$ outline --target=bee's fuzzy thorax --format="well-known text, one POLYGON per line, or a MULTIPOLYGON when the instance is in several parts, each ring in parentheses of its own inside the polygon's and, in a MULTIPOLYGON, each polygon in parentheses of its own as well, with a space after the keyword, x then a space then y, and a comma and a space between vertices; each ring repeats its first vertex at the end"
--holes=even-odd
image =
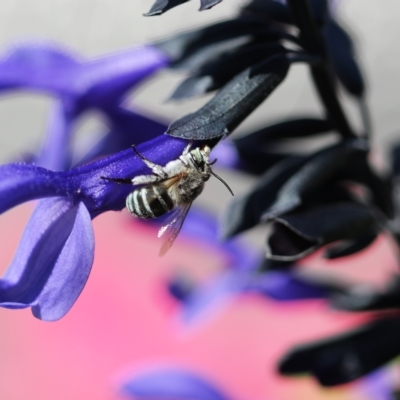
POLYGON ((120 178, 102 177, 105 179, 124 184, 129 183, 137 187, 126 197, 126 207, 134 216, 144 219, 157 218, 172 211, 168 221, 160 231, 159 236, 165 236, 166 240, 161 249, 160 255, 164 254, 172 244, 178 234, 192 203, 199 195, 203 191, 205 183, 213 174, 229 188, 223 180, 213 173, 211 164, 209 160, 210 147, 206 145, 201 148, 197 147, 191 150, 192 140, 185 148, 178 158, 169 162, 164 166, 156 164, 139 153, 134 145, 132 148, 135 153, 153 173, 149 175, 139 175, 130 180, 129 178, 120 178))

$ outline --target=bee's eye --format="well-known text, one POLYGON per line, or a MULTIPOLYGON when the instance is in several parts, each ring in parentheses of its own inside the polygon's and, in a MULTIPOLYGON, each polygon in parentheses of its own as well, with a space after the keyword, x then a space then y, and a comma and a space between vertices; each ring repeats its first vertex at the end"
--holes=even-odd
POLYGON ((204 163, 204 159, 202 155, 198 149, 196 149, 190 153, 192 159, 195 164, 201 167, 204 163))

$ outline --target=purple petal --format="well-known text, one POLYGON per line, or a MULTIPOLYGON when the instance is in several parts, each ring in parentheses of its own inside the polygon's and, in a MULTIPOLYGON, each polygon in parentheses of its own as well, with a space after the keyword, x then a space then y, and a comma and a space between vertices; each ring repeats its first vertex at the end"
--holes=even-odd
POLYGON ((276 300, 283 301, 326 298, 330 292, 328 285, 313 283, 296 276, 289 272, 277 272, 273 271, 262 274, 253 274, 255 272, 232 270, 219 276, 209 283, 203 286, 192 290, 183 300, 183 313, 182 317, 185 323, 192 323, 208 313, 213 311, 231 297, 247 293, 256 293, 276 300))
POLYGON ((73 86, 80 64, 75 58, 59 49, 47 44, 27 43, 11 48, 9 51, 0 61, 0 89, 6 89, 20 87, 39 89, 57 93, 61 95, 72 95, 77 94, 73 86))
POLYGON ((125 92, 147 76, 159 69, 167 66, 169 61, 165 53, 152 46, 141 46, 133 49, 106 56, 90 62, 86 63, 83 70, 79 75, 75 84, 76 90, 80 92, 87 91, 86 97, 84 101, 89 105, 102 108, 112 106, 118 101, 125 92))
POLYGON ((327 286, 302 279, 301 277, 297 276, 290 272, 284 272, 272 271, 253 278, 245 288, 246 291, 259 293, 280 301, 286 301, 306 299, 311 299, 326 298, 330 292, 327 286))
POLYGON ((76 216, 73 227, 70 234, 55 263, 51 274, 32 308, 33 315, 40 319, 48 321, 54 321, 59 319, 65 315, 71 308, 77 299, 84 287, 89 276, 93 262, 94 256, 94 237, 90 215, 84 204, 80 203, 77 207, 76 216))
POLYGON ((54 198, 41 201, 38 205, 28 223, 15 256, 0 282, 0 306, 8 308, 22 308, 33 306, 33 312, 36 317, 46 320, 55 320, 61 318, 71 307, 83 288, 89 274, 93 259, 94 241, 90 215, 83 204, 74 205, 71 201, 61 198, 54 198))
POLYGON ((76 112, 87 107, 103 107, 107 104, 112 104, 127 90, 136 84, 146 76, 168 64, 168 59, 164 53, 152 46, 144 46, 121 52, 86 63, 79 61, 74 57, 59 48, 46 44, 27 43, 13 48, 0 61, 0 89, 6 89, 22 87, 47 91, 65 97, 87 96, 79 100, 81 104, 69 105, 76 108, 76 112))
POLYGON ((196 375, 183 370, 175 369, 161 369, 136 376, 122 386, 122 393, 133 398, 155 400, 167 399, 172 400, 226 400, 230 399, 226 395, 216 388, 210 383, 196 375))
POLYGON ((371 399, 378 400, 395 400, 395 397, 393 393, 394 385, 389 371, 385 368, 381 368, 367 375, 355 385, 357 385, 358 392, 365 394, 371 399))
POLYGON ((1 213, 17 205, 27 201, 44 197, 53 197, 66 194, 65 182, 55 173, 46 169, 29 164, 19 163, 9 164, 0 166, 0 213, 1 213))
POLYGON ((239 169, 243 168, 243 163, 241 159, 237 149, 231 140, 225 139, 218 144, 212 151, 212 156, 219 160, 215 166, 219 167, 235 169, 239 169))
POLYGON ((57 100, 51 109, 51 110, 44 142, 41 149, 41 153, 36 161, 36 164, 42 167, 52 170, 66 170, 71 164, 69 146, 69 142, 71 138, 71 132, 72 116, 66 112, 61 102, 57 100))
POLYGON ((222 274, 207 284, 192 291, 192 292, 184 301, 182 312, 182 318, 185 323, 190 324, 214 312, 223 305, 224 305, 226 301, 234 295, 242 292, 248 279, 248 274, 228 272, 228 273, 222 274))

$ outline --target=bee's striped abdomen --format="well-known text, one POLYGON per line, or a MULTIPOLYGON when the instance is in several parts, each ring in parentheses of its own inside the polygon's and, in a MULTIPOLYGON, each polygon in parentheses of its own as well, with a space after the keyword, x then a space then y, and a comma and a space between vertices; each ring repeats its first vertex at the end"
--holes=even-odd
POLYGON ((126 206, 131 213, 140 218, 146 219, 159 217, 170 211, 174 208, 174 204, 167 191, 163 186, 153 185, 149 185, 136 189, 130 194, 128 196, 126 200, 126 206))

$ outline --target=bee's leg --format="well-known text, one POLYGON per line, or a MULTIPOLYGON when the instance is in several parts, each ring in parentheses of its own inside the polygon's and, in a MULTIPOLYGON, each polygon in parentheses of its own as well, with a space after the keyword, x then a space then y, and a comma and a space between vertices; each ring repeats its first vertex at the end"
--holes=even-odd
POLYGON ((182 154, 182 156, 186 156, 189 152, 193 144, 194 140, 192 138, 189 143, 185 148, 182 154))
POLYGON ((163 180, 166 178, 160 177, 157 175, 139 175, 141 176, 137 176, 132 179, 131 180, 131 184, 136 185, 143 185, 158 182, 163 180))
POLYGON ((128 178, 115 178, 102 176, 99 178, 106 180, 118 183, 119 184, 132 184, 132 179, 128 178))
POLYGON ((157 182, 163 180, 163 179, 155 175, 142 175, 132 178, 117 178, 101 176, 100 178, 105 180, 114 182, 120 184, 140 185, 152 183, 157 182))
POLYGON ((179 158, 182 163, 187 167, 189 167, 189 163, 187 162, 186 157, 188 155, 193 144, 193 139, 191 139, 189 143, 185 148, 183 152, 179 158))
POLYGON ((154 163, 146 158, 140 153, 137 150, 135 145, 131 146, 133 150, 138 156, 152 171, 156 176, 162 179, 164 179, 168 178, 168 174, 167 174, 162 166, 154 163))

